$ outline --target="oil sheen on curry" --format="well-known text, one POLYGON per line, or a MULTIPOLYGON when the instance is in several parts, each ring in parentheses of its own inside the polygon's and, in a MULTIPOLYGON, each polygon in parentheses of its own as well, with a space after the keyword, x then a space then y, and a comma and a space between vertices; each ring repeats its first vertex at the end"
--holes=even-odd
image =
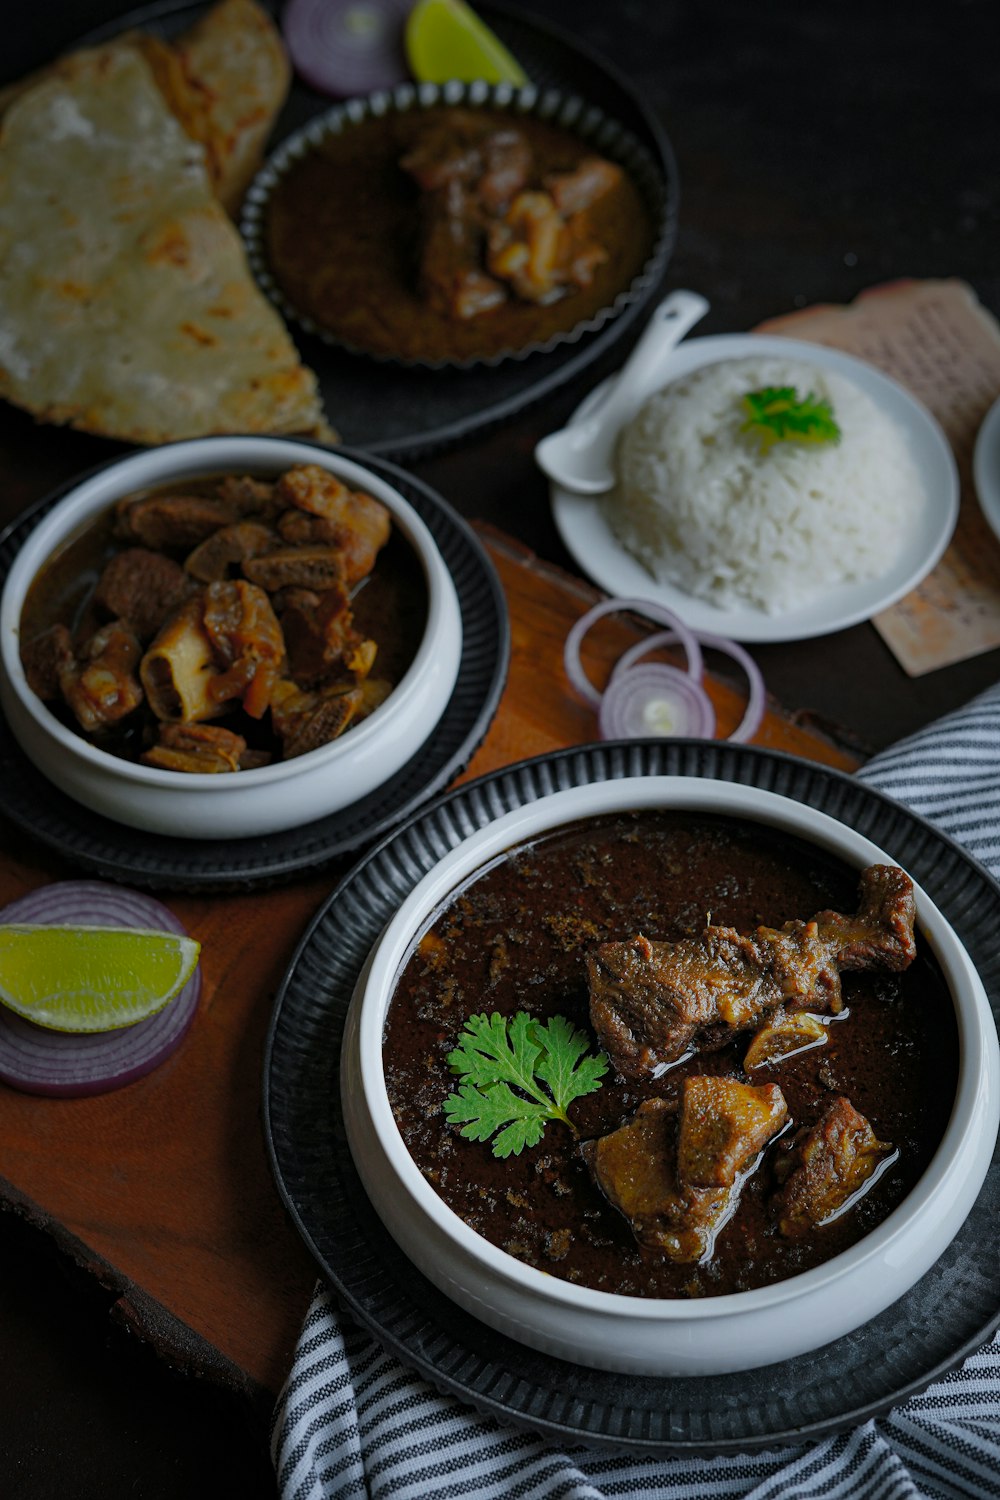
POLYGON ((514 850, 471 879, 432 920, 402 967, 387 1019, 384 1054, 390 1102, 410 1154, 442 1199, 478 1233, 531 1266, 589 1288, 639 1297, 703 1297, 746 1290, 800 1274, 856 1243, 900 1203, 926 1168, 945 1130, 957 1080, 957 1034, 952 1003, 938 966, 914 926, 913 891, 905 872, 886 864, 858 872, 791 835, 717 815, 646 811, 582 821, 514 850), (560 1015, 609 1066, 598 1086, 568 1104, 569 1125, 550 1118, 538 1143, 499 1158, 490 1139, 468 1138, 443 1106, 456 1089, 455 1046, 470 1016, 513 1018, 521 1011, 542 1025, 560 1015))
POLYGON ((21 616, 21 654, 29 685, 67 725, 105 751, 168 771, 227 774, 298 756, 340 737, 382 703, 410 665, 426 619, 426 590, 417 560, 380 501, 350 488, 323 467, 307 463, 269 480, 246 475, 218 475, 128 497, 60 549, 34 579, 21 616))
POLYGON ((349 348, 403 361, 462 362, 528 349, 592 317, 627 290, 650 254, 654 229, 640 194, 626 172, 568 131, 530 115, 442 106, 372 117, 329 136, 292 164, 276 188, 266 215, 267 256, 274 278, 295 310, 349 348))

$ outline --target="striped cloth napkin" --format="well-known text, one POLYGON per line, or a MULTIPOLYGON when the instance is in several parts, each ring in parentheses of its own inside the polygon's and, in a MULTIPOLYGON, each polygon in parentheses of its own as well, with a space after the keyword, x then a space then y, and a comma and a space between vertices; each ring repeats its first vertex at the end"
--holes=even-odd
MULTIPOLYGON (((845 1500, 973 1500, 1000 1495, 1000 1335, 951 1374, 886 1417, 804 1448, 705 1459, 628 1457, 585 1448, 564 1449, 470 1409, 424 1382, 340 1313, 329 1290, 318 1286, 300 1336, 293 1365, 273 1416, 272 1451, 282 1500, 327 1500, 331 1497, 370 1497, 374 1500, 611 1500, 667 1500, 812 1500, 820 1495, 845 1500)), ((966 706, 871 759, 857 778, 902 802, 955 837, 996 878, 1000 878, 1000 683, 966 706)))

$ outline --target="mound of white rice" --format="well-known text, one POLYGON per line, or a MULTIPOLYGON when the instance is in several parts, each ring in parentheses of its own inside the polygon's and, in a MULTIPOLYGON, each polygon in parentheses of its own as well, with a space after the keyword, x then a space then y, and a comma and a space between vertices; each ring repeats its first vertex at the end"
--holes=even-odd
POLYGON ((619 445, 619 482, 605 504, 608 520, 619 539, 653 574, 725 609, 751 606, 773 614, 797 607, 838 583, 868 580, 887 572, 899 550, 908 521, 922 506, 923 487, 900 430, 865 392, 848 379, 801 360, 767 357, 727 360, 705 366, 669 385, 648 400, 624 432, 619 445), (777 441, 765 452, 752 435, 739 431, 746 417, 741 397, 765 387, 786 387, 828 401, 842 436, 837 443, 817 444, 777 441))

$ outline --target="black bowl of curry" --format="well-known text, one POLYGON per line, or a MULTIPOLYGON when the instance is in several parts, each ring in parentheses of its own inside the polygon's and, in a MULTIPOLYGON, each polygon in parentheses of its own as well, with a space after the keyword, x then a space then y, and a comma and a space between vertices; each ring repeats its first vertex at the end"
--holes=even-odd
POLYGON ((579 98, 531 88, 450 84, 408 86, 336 107, 285 140, 258 175, 246 196, 241 226, 254 274, 284 315, 326 342, 383 361, 424 368, 465 368, 545 353, 598 331, 641 298, 662 275, 669 247, 669 209, 665 182, 649 154, 630 133, 579 98))

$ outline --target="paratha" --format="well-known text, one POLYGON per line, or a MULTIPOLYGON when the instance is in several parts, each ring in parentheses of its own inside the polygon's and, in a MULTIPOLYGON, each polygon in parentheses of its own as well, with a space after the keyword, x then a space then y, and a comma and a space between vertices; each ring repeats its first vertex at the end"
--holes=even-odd
MULTIPOLYGON (((124 32, 116 44, 134 46, 142 52, 169 107, 192 139, 202 144, 211 187, 231 216, 235 217, 244 193, 262 159, 265 142, 286 99, 291 81, 291 66, 279 32, 271 16, 254 0, 219 0, 194 25, 170 40, 142 30, 124 32)), ((76 54, 71 52, 0 89, 0 120, 13 102, 44 79, 63 70, 76 54)))
POLYGON ((208 174, 214 191, 229 213, 234 215, 261 160, 264 145, 276 117, 288 94, 292 69, 279 34, 270 16, 253 0, 220 0, 192 27, 170 43, 140 32, 133 39, 144 52, 166 101, 187 132, 204 147, 208 174))
POLYGON ((144 444, 221 432, 295 432, 329 436, 313 374, 303 366, 285 325, 252 280, 238 233, 212 191, 201 146, 190 139, 168 106, 141 51, 126 43, 77 52, 23 93, 8 107, 0 134, 0 393, 43 420, 144 444))

